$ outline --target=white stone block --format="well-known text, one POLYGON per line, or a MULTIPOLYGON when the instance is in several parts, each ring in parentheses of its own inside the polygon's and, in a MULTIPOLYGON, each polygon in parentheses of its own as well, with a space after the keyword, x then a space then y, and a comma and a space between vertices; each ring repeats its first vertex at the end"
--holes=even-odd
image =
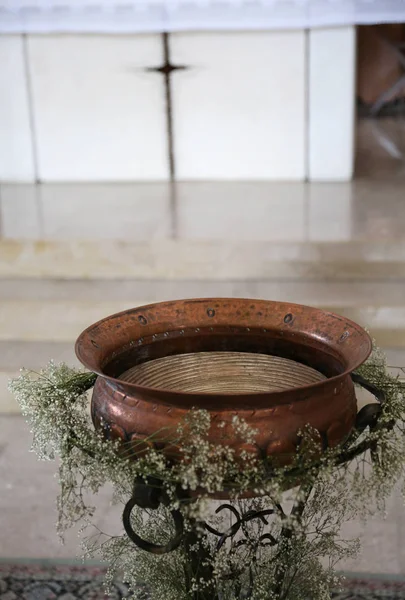
POLYGON ((305 176, 305 130, 306 124, 305 91, 306 67, 304 30, 299 31, 210 33, 180 33, 171 35, 170 43, 172 62, 190 67, 173 73, 173 110, 176 171, 179 179, 302 180, 305 176))
POLYGON ((0 180, 27 182, 35 180, 35 173, 33 153, 32 133, 30 124, 28 90, 28 84, 26 68, 24 57, 23 37, 19 35, 2 35, 0 39, 0 180))
POLYGON ((309 30, 309 180, 346 181, 352 179, 354 164, 354 130, 355 102, 356 34, 354 26, 333 28, 309 30))
POLYGON ((162 77, 159 73, 147 72, 147 67, 161 66, 163 53, 161 35, 107 36, 52 35, 48 36, 29 36, 29 58, 31 67, 40 179, 52 181, 166 180, 168 176, 165 99, 162 77))

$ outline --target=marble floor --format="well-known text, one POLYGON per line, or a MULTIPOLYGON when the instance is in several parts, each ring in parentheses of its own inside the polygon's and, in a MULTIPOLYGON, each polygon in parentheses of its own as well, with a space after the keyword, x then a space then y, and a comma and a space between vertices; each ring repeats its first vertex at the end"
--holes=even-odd
POLYGON ((403 209, 403 189, 400 178, 393 179, 358 179, 351 183, 335 183, 205 182, 109 184, 56 184, 30 185, 2 184, 1 189, 0 232, 3 241, 23 241, 57 243, 101 242, 144 245, 153 243, 158 249, 171 241, 187 245, 206 243, 255 244, 291 244, 292 247, 326 243, 364 245, 402 239, 405 228, 405 213, 403 209))
MULTIPOLYGON (((380 345, 387 349, 390 365, 405 366, 405 164, 399 155, 389 157, 374 123, 365 122, 358 128, 357 178, 351 183, 251 183, 99 184, 0 185, 0 414, 0 557, 73 557, 78 542, 73 534, 64 546, 60 546, 53 531, 55 484, 53 463, 38 463, 29 451, 30 435, 5 384, 23 366, 36 369, 52 358, 76 364, 72 343, 83 328, 103 316, 135 305, 166 299, 205 296, 240 296, 283 300, 324 307, 351 317, 368 327, 380 345)), ((400 496, 391 498, 386 520, 379 518, 369 525, 351 524, 352 531, 362 534, 365 549, 358 560, 346 566, 355 570, 396 573, 405 572, 405 514, 400 496)), ((109 504, 109 491, 100 497, 100 518, 105 527, 115 527, 119 519, 109 504)), ((405 148, 395 122, 377 123, 387 138, 394 140, 399 153, 405 148)))

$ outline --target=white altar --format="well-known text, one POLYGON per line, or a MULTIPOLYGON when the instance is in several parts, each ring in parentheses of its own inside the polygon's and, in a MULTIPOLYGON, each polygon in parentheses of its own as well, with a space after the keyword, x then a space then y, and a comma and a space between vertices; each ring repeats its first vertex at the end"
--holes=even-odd
POLYGON ((313 180, 346 181, 352 177, 354 160, 355 50, 355 25, 366 23, 405 21, 405 1, 397 0, 0 0, 0 180, 25 181, 164 181, 169 179, 192 180, 313 180))

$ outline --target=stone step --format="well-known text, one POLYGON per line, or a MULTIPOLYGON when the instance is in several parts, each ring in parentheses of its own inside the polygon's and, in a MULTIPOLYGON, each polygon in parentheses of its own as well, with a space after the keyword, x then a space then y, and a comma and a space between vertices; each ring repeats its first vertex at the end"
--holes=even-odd
POLYGON ((0 278, 0 301, 29 300, 51 302, 57 301, 88 302, 120 302, 127 307, 139 303, 138 299, 147 299, 151 302, 171 299, 205 297, 240 297, 287 301, 316 306, 321 305, 359 307, 369 304, 371 298, 374 306, 404 306, 405 281, 375 280, 371 281, 301 280, 232 280, 226 281, 204 280, 168 280, 118 279, 114 280, 92 279, 43 279, 22 277, 17 279, 13 278, 0 278))
MULTIPOLYGON (((145 300, 86 301, 62 300, 4 300, 0 301, 0 341, 34 341, 73 342, 84 328, 106 316, 130 308, 143 305, 149 302, 145 300)), ((368 305, 352 306, 318 302, 313 304, 322 308, 345 316, 359 323, 370 331, 380 345, 398 347, 405 345, 405 304, 395 306, 374 304, 371 296, 368 305)))
POLYGON ((0 243, 0 277, 54 278, 76 279, 80 278, 121 279, 142 279, 215 281, 224 280, 248 281, 273 279, 288 280, 385 280, 405 279, 405 241, 359 241, 314 243, 308 242, 255 242, 168 240, 147 241, 136 243, 109 240, 97 241, 24 241, 3 239, 0 243))

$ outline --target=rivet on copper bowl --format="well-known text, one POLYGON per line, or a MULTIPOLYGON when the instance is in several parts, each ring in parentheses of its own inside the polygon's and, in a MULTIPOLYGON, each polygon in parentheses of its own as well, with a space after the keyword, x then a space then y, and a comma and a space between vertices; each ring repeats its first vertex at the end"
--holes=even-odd
POLYGON ((317 430, 330 447, 346 439, 354 426, 356 414, 356 399, 350 373, 366 360, 372 349, 370 337, 360 326, 343 317, 314 308, 287 303, 258 300, 217 298, 186 300, 160 303, 133 309, 110 316, 86 329, 77 339, 76 352, 79 359, 88 369, 98 374, 92 400, 92 416, 96 428, 103 427, 109 435, 138 445, 158 430, 165 430, 165 446, 168 454, 175 451, 172 441, 176 434, 177 425, 191 407, 207 409, 211 415, 210 442, 228 443, 238 453, 242 448, 242 442, 234 436, 231 420, 236 413, 257 430, 256 445, 250 449, 273 457, 282 456, 284 463, 289 462, 296 450, 299 433, 308 424, 317 430), (217 427, 219 422, 225 423, 225 427, 217 427))

